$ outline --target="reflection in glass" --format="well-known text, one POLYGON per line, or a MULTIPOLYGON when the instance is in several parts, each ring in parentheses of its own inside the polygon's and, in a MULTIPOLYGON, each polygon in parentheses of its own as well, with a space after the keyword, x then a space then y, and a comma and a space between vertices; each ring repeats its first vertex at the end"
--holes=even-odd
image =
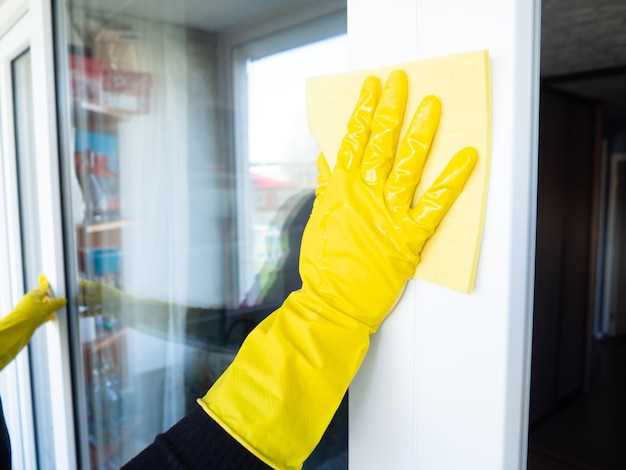
MULTIPOLYGON (((246 56, 247 45, 257 40, 235 41, 237 34, 272 17, 258 2, 250 2, 249 9, 215 12, 211 3, 131 2, 121 9, 103 1, 90 2, 70 1, 66 15, 67 30, 62 37, 67 57, 66 88, 72 111, 66 134, 70 135, 64 164, 72 168, 65 189, 68 228, 75 233, 76 281, 74 303, 78 309, 84 383, 78 393, 84 394, 87 412, 86 441, 91 469, 117 469, 195 407, 195 398, 202 396, 232 360, 245 336, 299 286, 298 259, 301 235, 310 213, 317 176, 315 162, 319 151, 306 126, 304 85, 306 77, 341 71, 346 66, 345 37, 345 24, 332 32, 325 26, 313 40, 309 28, 305 39, 298 26, 271 38, 276 47, 260 55, 246 56)), ((347 411, 344 403, 323 441, 305 468, 347 468, 347 411)), ((299 2, 280 0, 268 3, 281 12, 296 11, 299 2)), ((312 20, 324 23, 329 11, 320 11, 312 20)))
POLYGON ((320 150, 307 128, 305 83, 308 77, 341 71, 345 66, 345 55, 337 52, 346 50, 346 37, 342 35, 282 52, 256 60, 248 60, 246 64, 247 84, 247 110, 248 150, 247 158, 250 175, 250 194, 248 198, 251 211, 253 262, 241 267, 240 284, 247 292, 251 275, 258 275, 252 290, 248 292, 247 304, 256 300, 258 285, 269 286, 277 274, 285 277, 285 289, 273 296, 275 301, 282 302, 284 295, 300 287, 297 265, 301 232, 295 231, 289 235, 289 220, 300 211, 310 212, 314 191, 317 184, 317 171, 314 163, 320 150), (280 266, 290 253, 290 265, 284 269, 280 266))
POLYGON ((14 105, 16 153, 20 208, 20 213, 25 276, 29 283, 25 288, 29 290, 37 286, 37 276, 41 261, 39 245, 39 221, 37 217, 37 178, 34 148, 31 61, 30 51, 26 51, 12 62, 12 80, 14 91, 14 105))

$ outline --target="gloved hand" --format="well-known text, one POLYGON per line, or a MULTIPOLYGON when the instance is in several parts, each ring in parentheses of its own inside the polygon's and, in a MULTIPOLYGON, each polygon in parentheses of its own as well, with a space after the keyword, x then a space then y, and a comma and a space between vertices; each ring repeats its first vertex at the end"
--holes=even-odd
POLYGON ((81 316, 86 317, 102 314, 106 314, 116 318, 120 325, 135 327, 163 337, 169 340, 173 338, 169 325, 170 315, 174 312, 180 312, 188 308, 161 301, 136 297, 128 294, 103 282, 84 279, 79 279, 78 292, 72 299, 75 304, 87 308, 81 312, 81 316))
POLYGON ((52 319, 56 311, 67 304, 67 300, 63 298, 51 298, 49 283, 44 275, 39 275, 38 279, 39 283, 38 287, 27 293, 23 297, 11 313, 0 320, 0 370, 4 368, 19 352, 29 341, 36 329, 46 321, 52 319))
POLYGON ((276 468, 299 468, 318 443, 361 363, 369 346, 369 335, 375 331, 394 306, 419 262, 420 251, 462 189, 476 162, 477 151, 467 147, 456 154, 437 180, 413 208, 411 201, 440 118, 440 103, 434 96, 426 97, 418 107, 407 134, 397 148, 408 92, 406 76, 399 70, 389 76, 382 95, 379 80, 371 76, 365 80, 357 106, 348 124, 348 130, 339 151, 337 164, 332 176, 323 156, 318 159, 320 183, 312 213, 303 236, 300 265, 303 287, 289 296, 281 307, 259 324, 247 338, 232 364, 199 402, 206 412, 237 440, 263 461, 276 468))
POLYGON ((78 283, 79 293, 72 299, 75 304, 88 308, 82 314, 82 316, 89 316, 105 312, 118 312, 121 308, 122 302, 130 303, 133 298, 127 295, 122 291, 102 282, 83 279, 79 279, 78 283))

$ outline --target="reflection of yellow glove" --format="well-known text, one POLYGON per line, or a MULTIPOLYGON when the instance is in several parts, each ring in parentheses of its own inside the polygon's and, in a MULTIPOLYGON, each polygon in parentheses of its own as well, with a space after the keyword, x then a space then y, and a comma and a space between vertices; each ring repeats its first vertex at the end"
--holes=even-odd
POLYGON ((131 303, 132 298, 121 291, 105 283, 98 281, 92 281, 83 279, 79 279, 78 287, 80 292, 72 299, 75 304, 88 308, 82 315, 87 316, 103 313, 117 313, 120 309, 123 302, 131 303))
POLYGON ((150 299, 137 298, 103 282, 79 279, 78 288, 78 294, 73 297, 73 303, 88 308, 80 314, 85 317, 102 314, 106 314, 116 318, 124 326, 130 326, 148 330, 159 335, 164 335, 168 340, 173 338, 168 326, 171 312, 181 312, 187 308, 168 303, 150 299))
POLYGON ((304 233, 300 262, 303 288, 289 296, 282 306, 265 320, 248 336, 234 362, 199 402, 206 412, 244 446, 263 461, 277 468, 299 468, 318 443, 362 361, 369 346, 369 335, 375 331, 394 306, 418 264, 420 251, 462 189, 477 159, 476 149, 466 148, 457 153, 438 179, 412 209, 411 201, 439 121, 440 103, 434 96, 426 97, 418 109, 407 134, 396 151, 408 90, 405 73, 398 71, 391 73, 381 97, 380 83, 374 76, 365 80, 358 104, 348 124, 348 131, 339 151, 337 166, 331 176, 323 157, 319 158, 320 185, 312 213, 304 233))
POLYGON ((8 364, 30 340, 36 329, 46 321, 52 319, 55 311, 67 304, 66 298, 52 298, 49 293, 51 288, 45 276, 39 274, 39 283, 38 287, 25 294, 12 312, 0 320, 0 370, 8 364))

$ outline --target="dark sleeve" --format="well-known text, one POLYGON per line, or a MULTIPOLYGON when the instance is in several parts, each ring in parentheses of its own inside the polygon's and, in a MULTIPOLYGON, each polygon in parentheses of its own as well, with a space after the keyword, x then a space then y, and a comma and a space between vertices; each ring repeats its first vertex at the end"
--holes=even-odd
POLYGON ((165 469, 176 470, 213 469, 229 469, 266 470, 270 468, 246 449, 234 439, 198 406, 195 410, 164 433, 158 435, 153 443, 124 466, 123 470, 165 469))
POLYGON ((3 412, 2 402, 0 398, 0 468, 5 469, 11 469, 11 455, 10 440, 6 423, 3 412))

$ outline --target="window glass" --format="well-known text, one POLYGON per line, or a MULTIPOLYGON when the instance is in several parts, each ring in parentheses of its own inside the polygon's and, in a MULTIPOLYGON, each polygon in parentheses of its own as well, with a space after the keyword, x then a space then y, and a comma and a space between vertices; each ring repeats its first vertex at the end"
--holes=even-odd
MULTIPOLYGON (((62 120, 67 261, 72 308, 76 314, 75 357, 76 394, 84 412, 77 406, 83 465, 94 469, 120 467, 198 405, 194 401, 202 396, 230 363, 246 335, 301 284, 297 264, 301 234, 310 212, 317 176, 315 163, 319 150, 306 125, 305 78, 344 70, 346 63, 345 2, 313 4, 299 0, 241 1, 224 3, 149 1, 122 2, 73 0, 59 7, 57 18, 60 93, 69 112, 62 120)), ((347 468, 347 412, 345 403, 305 468, 347 468)))
POLYGON ((16 159, 18 178, 20 209, 20 216, 24 262, 24 270, 27 278, 31 281, 24 287, 28 290, 37 286, 37 276, 41 261, 40 252, 38 241, 40 229, 37 214, 37 178, 34 155, 33 114, 31 66, 30 50, 28 50, 12 61, 13 104, 15 129, 16 159))
POLYGON ((341 71, 346 63, 347 37, 341 35, 255 60, 246 60, 247 90, 247 160, 249 167, 250 192, 246 199, 251 208, 251 215, 243 213, 242 217, 249 217, 252 224, 252 242, 248 245, 252 252, 252 262, 242 263, 239 285, 246 294, 246 303, 265 301, 281 302, 288 293, 299 288, 300 281, 297 264, 301 234, 311 209, 317 180, 316 160, 320 149, 307 127, 305 85, 307 77, 341 71), (258 280, 249 280, 256 275, 258 280))

